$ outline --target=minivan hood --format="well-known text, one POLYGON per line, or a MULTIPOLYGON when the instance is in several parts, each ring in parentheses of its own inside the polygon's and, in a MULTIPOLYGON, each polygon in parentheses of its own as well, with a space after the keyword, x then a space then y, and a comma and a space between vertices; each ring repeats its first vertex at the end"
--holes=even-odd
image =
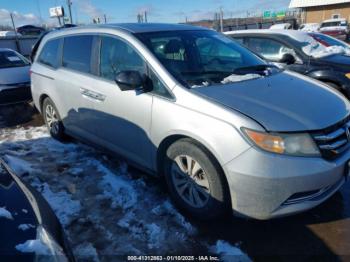
POLYGON ((225 106, 240 112, 252 118, 262 125, 266 130, 280 132, 303 131, 317 130, 325 128, 334 124, 342 120, 349 115, 350 105, 346 98, 336 91, 332 90, 319 82, 293 72, 285 71, 267 77, 235 83, 223 85, 218 85, 191 89, 196 93, 225 106))

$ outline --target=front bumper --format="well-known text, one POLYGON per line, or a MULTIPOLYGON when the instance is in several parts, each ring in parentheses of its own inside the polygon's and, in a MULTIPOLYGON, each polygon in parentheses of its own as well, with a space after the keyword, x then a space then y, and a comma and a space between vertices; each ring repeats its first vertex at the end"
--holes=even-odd
POLYGON ((294 157, 274 154, 251 148, 238 157, 226 164, 224 168, 228 181, 231 195, 232 208, 236 214, 258 219, 267 219, 294 214, 313 208, 323 202, 331 196, 341 187, 345 180, 345 168, 350 158, 350 151, 346 152, 336 160, 331 162, 320 158, 294 157))
POLYGON ((30 85, 26 85, 28 86, 11 87, 13 88, 4 89, 0 90, 0 105, 11 104, 25 102, 32 100, 30 85))

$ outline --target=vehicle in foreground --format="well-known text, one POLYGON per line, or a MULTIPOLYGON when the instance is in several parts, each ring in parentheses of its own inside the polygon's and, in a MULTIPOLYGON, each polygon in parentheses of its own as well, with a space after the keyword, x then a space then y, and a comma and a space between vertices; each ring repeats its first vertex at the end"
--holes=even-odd
POLYGON ((344 182, 350 157, 349 143, 347 139, 350 105, 345 97, 321 83, 295 73, 289 72, 269 64, 245 48, 221 34, 211 30, 187 25, 148 24, 117 24, 82 27, 51 32, 42 39, 32 65, 31 84, 34 103, 43 115, 49 131, 54 138, 61 139, 67 134, 108 150, 127 159, 131 163, 152 174, 164 176, 172 199, 179 208, 199 219, 213 219, 223 215, 229 210, 237 214, 259 219, 266 219, 301 212, 320 204, 337 191, 344 182))
POLYGON ((16 28, 16 31, 22 35, 27 36, 36 36, 41 34, 46 31, 45 30, 44 28, 32 25, 26 25, 16 28))
POLYGON ((51 208, 41 195, 30 186, 25 183, 17 176, 13 172, 1 158, 0 161, 0 228, 1 232, 0 241, 0 257, 5 261, 75 261, 66 239, 64 233, 58 220, 51 208))
POLYGON ((31 100, 30 79, 30 62, 24 57, 20 54, 13 50, 5 48, 0 48, 0 105, 26 102, 31 100))
POLYGON ((318 23, 307 23, 300 25, 300 26, 298 30, 308 32, 318 32, 319 28, 320 28, 320 24, 318 23))
POLYGON ((270 62, 277 63, 286 69, 297 72, 321 81, 343 93, 346 97, 350 98, 350 57, 345 49, 334 47, 325 47, 317 41, 306 32, 286 30, 244 30, 238 31, 225 32, 225 34, 240 42, 254 52, 270 62))
POLYGON ((350 45, 343 41, 325 34, 319 33, 310 33, 308 34, 321 44, 326 47, 336 46, 347 49, 345 51, 347 55, 349 55, 350 45))
POLYGON ((331 19, 323 21, 320 26, 319 30, 321 33, 329 35, 342 40, 347 40, 349 36, 349 29, 347 20, 344 18, 339 18, 337 19, 331 19))

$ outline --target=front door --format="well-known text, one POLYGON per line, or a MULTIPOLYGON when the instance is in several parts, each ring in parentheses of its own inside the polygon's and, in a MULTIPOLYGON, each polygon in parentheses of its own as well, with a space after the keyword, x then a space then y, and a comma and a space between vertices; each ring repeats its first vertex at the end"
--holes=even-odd
POLYGON ((96 135, 100 138, 99 143, 104 146, 123 155, 132 160, 146 167, 150 167, 152 158, 150 154, 152 145, 149 136, 152 112, 152 104, 153 96, 147 93, 141 91, 131 90, 122 92, 114 80, 117 73, 126 70, 134 70, 140 72, 141 75, 147 75, 147 66, 143 59, 129 44, 119 38, 107 36, 101 36, 100 49, 99 76, 90 84, 90 90, 101 96, 101 100, 92 100, 94 110, 93 117, 96 128, 96 135))

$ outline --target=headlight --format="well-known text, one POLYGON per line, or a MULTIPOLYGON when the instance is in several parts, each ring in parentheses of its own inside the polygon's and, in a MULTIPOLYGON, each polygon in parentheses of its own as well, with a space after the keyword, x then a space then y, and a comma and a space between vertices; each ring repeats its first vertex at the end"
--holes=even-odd
POLYGON ((244 128, 242 128, 245 135, 258 147, 266 151, 275 153, 280 154, 292 155, 297 156, 321 156, 318 148, 308 133, 304 133, 287 134, 281 133, 276 133, 272 134, 264 132, 256 131, 244 128))
POLYGON ((350 73, 346 73, 345 75, 349 80, 350 78, 350 73))
POLYGON ((41 254, 37 254, 36 261, 42 261, 63 262, 67 262, 68 260, 64 253, 63 248, 59 246, 59 245, 41 225, 37 229, 37 239, 38 239, 44 244, 47 249, 48 253, 43 256, 41 254))

